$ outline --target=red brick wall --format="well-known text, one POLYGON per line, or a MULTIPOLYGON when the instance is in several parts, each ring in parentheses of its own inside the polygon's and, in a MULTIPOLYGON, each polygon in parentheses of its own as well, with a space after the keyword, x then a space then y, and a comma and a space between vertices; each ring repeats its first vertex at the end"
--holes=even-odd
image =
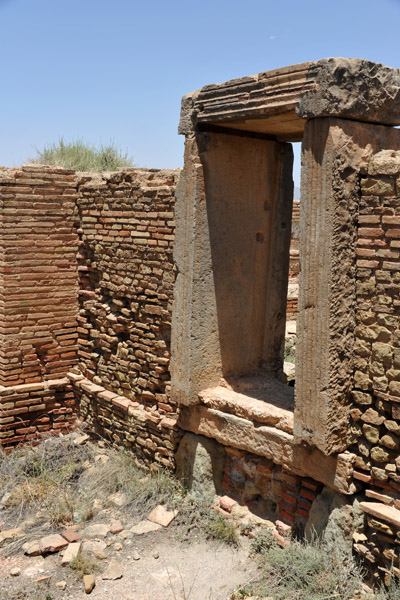
POLYGON ((39 383, 24 384, 13 387, 6 387, 0 386, 0 445, 5 450, 11 449, 13 446, 37 439, 45 433, 58 433, 73 427, 77 416, 75 395, 67 378, 61 378, 39 383))
POLYGON ((77 233, 74 224, 74 216, 76 197, 76 185, 73 171, 33 165, 25 165, 18 169, 0 169, 1 226, 0 263, 1 288, 0 293, 0 384, 6 386, 37 382, 47 379, 63 377, 76 361, 77 345, 77 269, 76 265, 77 233))

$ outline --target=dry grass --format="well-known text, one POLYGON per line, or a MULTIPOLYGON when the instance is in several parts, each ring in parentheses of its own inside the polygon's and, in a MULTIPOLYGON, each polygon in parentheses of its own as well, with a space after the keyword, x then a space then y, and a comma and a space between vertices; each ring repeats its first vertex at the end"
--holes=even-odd
POLYGON ((228 520, 217 514, 207 504, 200 504, 191 498, 168 471, 148 472, 140 466, 132 453, 110 447, 100 447, 92 441, 80 446, 74 443, 75 433, 64 436, 50 437, 37 446, 26 446, 8 454, 0 454, 0 499, 3 505, 1 516, 5 528, 21 527, 25 533, 24 537, 15 539, 7 544, 7 555, 19 552, 24 543, 45 535, 73 522, 85 522, 95 518, 97 523, 109 519, 109 508, 116 514, 119 510, 126 520, 145 519, 158 504, 165 504, 171 509, 178 508, 180 512, 172 528, 179 539, 189 541, 194 535, 216 539, 229 544, 238 544, 238 536, 234 525, 228 520), (118 507, 113 502, 113 497, 117 494, 121 502, 118 507))

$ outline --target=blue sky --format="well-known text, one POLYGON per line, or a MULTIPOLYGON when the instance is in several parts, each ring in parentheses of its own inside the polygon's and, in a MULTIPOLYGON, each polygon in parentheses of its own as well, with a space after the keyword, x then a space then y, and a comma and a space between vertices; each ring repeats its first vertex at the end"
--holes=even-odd
MULTIPOLYGON (((182 166, 183 138, 177 134, 181 96, 204 85, 283 66, 330 56, 362 57, 400 68, 400 0, 338 0, 334 3, 320 1, 218 0, 184 1, 82 0, 0 0, 1 49, 0 90, 0 165, 10 166, 22 163, 35 153, 35 148, 57 141, 61 135, 67 140, 77 138, 95 144, 112 140, 133 156, 138 166, 172 168, 182 166)), ((295 171, 295 181, 298 185, 298 166, 295 171)))

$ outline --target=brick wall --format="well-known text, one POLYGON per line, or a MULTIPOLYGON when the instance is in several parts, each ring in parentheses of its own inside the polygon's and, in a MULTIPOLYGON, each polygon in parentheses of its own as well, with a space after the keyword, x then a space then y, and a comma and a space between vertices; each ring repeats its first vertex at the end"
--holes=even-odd
POLYGON ((0 302, 0 384, 6 386, 38 382, 43 380, 63 377, 76 361, 77 343, 76 319, 77 307, 77 276, 76 265, 77 237, 75 222, 76 185, 73 171, 33 165, 25 165, 18 169, 0 169, 1 233, 0 269, 1 277, 0 302))
POLYGON ((291 474, 278 465, 274 464, 272 460, 235 448, 225 447, 226 461, 222 486, 229 495, 246 505, 257 514, 268 511, 277 515, 290 525, 303 526, 307 522, 313 501, 324 486, 310 478, 304 478, 291 474))
POLYGON ((400 439, 400 181, 400 153, 382 151, 374 156, 362 173, 358 226, 356 293, 356 338, 354 352, 354 381, 352 419, 349 435, 350 449, 357 454, 355 478, 365 484, 366 535, 355 543, 355 550, 382 572, 388 574, 393 560, 396 569, 399 565, 398 551, 395 541, 400 529, 400 513, 395 510, 388 521, 388 507, 400 508, 400 463, 399 459, 400 439), (371 501, 378 503, 378 507, 372 507, 376 514, 370 515, 371 501))
POLYGON ((25 165, 17 169, 0 168, 0 209, 1 232, 0 255, 0 446, 7 449, 16 444, 40 437, 43 432, 57 432, 72 426, 77 418, 73 391, 65 375, 77 362, 77 276, 76 185, 73 171, 38 165, 25 165))
POLYGON ((8 387, 0 386, 0 445, 5 451, 10 449, 17 444, 21 444, 29 441, 36 440, 45 433, 58 433, 73 427, 77 417, 77 409, 75 397, 72 387, 67 378, 63 378, 41 382, 8 387))
POLYGON ((174 278, 173 253, 174 231, 174 191, 179 171, 136 169, 126 171, 95 176, 83 174, 78 179, 78 207, 81 226, 78 258, 80 290, 80 308, 78 320, 80 373, 87 381, 75 380, 74 386, 81 402, 81 413, 95 431, 118 443, 134 447, 141 457, 171 467, 178 433, 176 423, 177 413, 169 398, 170 380, 169 368, 172 301, 174 278))

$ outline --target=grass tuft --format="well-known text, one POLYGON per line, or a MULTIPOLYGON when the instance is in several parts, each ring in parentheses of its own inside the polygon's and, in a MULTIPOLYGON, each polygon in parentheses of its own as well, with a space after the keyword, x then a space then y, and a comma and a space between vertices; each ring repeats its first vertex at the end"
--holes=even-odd
POLYGON ((126 153, 122 152, 119 147, 112 142, 106 145, 102 144, 98 147, 86 143, 79 139, 66 143, 62 137, 57 142, 44 147, 42 151, 36 148, 36 156, 29 159, 30 162, 61 167, 68 169, 74 169, 78 171, 85 171, 96 172, 113 171, 121 167, 134 167, 133 159, 126 153))

